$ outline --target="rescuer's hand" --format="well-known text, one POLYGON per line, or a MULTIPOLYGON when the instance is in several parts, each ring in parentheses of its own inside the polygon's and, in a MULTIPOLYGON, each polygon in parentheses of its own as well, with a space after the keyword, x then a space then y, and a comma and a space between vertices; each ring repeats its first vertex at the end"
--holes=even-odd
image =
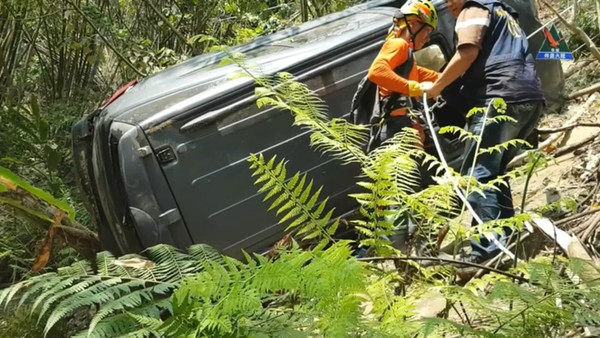
POLYGON ((421 82, 419 85, 421 90, 423 91, 427 91, 431 89, 433 85, 433 82, 425 81, 426 82, 421 82))

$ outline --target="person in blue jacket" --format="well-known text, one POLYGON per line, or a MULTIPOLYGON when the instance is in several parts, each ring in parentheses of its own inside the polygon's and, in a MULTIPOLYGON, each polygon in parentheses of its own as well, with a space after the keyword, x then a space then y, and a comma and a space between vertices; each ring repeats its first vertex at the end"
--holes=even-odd
MULTIPOLYGON (((470 107, 487 107, 493 98, 503 98, 507 105, 505 113, 519 122, 513 123, 508 121, 486 125, 483 134, 480 147, 487 148, 512 139, 525 139, 532 132, 543 109, 545 102, 532 56, 529 52, 527 37, 517 21, 517 13, 509 6, 498 0, 446 0, 447 7, 456 19, 455 33, 456 51, 447 66, 430 88, 425 88, 428 97, 436 97, 447 87, 457 81, 461 81, 460 94, 470 107)), ((469 202, 483 222, 513 217, 514 211, 510 186, 500 185, 498 190, 485 190, 484 195, 473 193, 468 196, 469 202)), ((511 147, 506 150, 477 156, 472 175, 480 182, 486 183, 505 173, 507 165, 516 155, 518 147, 511 147)), ((472 253, 462 258, 463 260, 478 263, 499 254, 499 246, 482 236, 480 241, 472 240, 472 253)), ((470 175, 477 144, 472 142, 467 145, 461 174, 470 175)), ((468 120, 468 130, 478 136, 483 128, 485 114, 476 114, 468 120)), ((500 243, 504 243, 510 231, 506 229, 503 234, 496 236, 500 243)), ((487 113, 488 119, 499 114, 493 106, 487 113)), ((477 225, 474 219, 473 225, 477 225)))

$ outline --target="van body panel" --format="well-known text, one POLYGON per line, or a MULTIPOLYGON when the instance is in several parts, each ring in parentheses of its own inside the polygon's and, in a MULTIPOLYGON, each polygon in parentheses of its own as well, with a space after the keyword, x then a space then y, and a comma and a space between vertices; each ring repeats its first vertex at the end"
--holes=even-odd
MULTIPOLYGON (((259 193, 247 161, 251 153, 287 160, 288 175, 299 171, 312 181, 313 191, 323 186, 320 198, 328 198, 328 208, 335 208, 335 215, 345 214, 355 209, 357 204, 347 195, 357 189, 356 181, 360 179, 358 166, 346 165, 311 148, 309 144, 309 132, 294 125, 292 113, 271 107, 258 108, 255 102, 253 81, 247 77, 231 77, 243 71, 236 65, 219 66, 226 53, 208 53, 194 58, 143 79, 125 90, 109 104, 82 119, 73 127, 73 145, 75 166, 86 205, 96 225, 103 245, 115 253, 135 252, 159 243, 166 243, 183 248, 195 243, 207 243, 230 255, 240 256, 240 250, 263 251, 280 238, 285 230, 274 211, 268 211, 269 201, 263 202, 264 194, 259 193)), ((247 55, 245 64, 254 66, 254 75, 272 75, 283 71, 291 73, 319 95, 327 105, 331 117, 347 116, 353 94, 383 42, 395 8, 381 6, 393 4, 400 5, 397 1, 377 0, 271 35, 258 38, 252 42, 231 49, 247 55)), ((453 21, 443 0, 434 0, 440 16, 439 28, 432 34, 429 44, 435 44, 443 54, 438 56, 448 61, 453 52, 453 21)), ((562 72, 552 61, 543 61, 540 72, 548 74, 545 89, 555 94, 560 89, 562 72)), ((450 159, 460 164, 461 147, 449 140, 443 150, 450 159)), ((514 0, 527 18, 535 18, 531 0, 514 0)), ((443 111, 440 123, 462 125, 463 121, 448 119, 443 111)), ((540 24, 533 19, 533 27, 525 29, 531 31, 540 24)))

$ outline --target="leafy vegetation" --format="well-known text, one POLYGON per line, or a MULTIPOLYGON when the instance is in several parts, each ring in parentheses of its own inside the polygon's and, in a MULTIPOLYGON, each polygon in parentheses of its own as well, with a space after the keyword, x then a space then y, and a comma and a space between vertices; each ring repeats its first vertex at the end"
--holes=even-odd
POLYGON ((149 334, 151 330, 137 328, 137 316, 143 315, 148 320, 158 320, 162 311, 172 312, 170 300, 167 296, 188 276, 196 275, 207 262, 214 264, 223 260, 214 250, 203 245, 192 246, 184 253, 165 245, 160 245, 144 251, 146 256, 130 255, 118 259, 107 252, 98 253, 94 269, 88 261, 78 261, 55 272, 32 277, 0 292, 0 304, 11 302, 19 290, 25 290, 18 296, 18 306, 29 304, 32 313, 37 313, 38 322, 43 319, 46 324, 42 332, 47 335, 54 327, 68 316, 75 315, 77 310, 87 309, 93 306, 96 310, 84 335, 92 332, 99 337, 114 337, 127 333, 142 336, 149 334))
MULTIPOLYGON (((98 240, 90 229, 92 225, 80 199, 77 183, 72 171, 71 142, 71 127, 74 121, 96 108, 99 103, 127 81, 150 74, 198 54, 207 52, 215 45, 231 45, 338 10, 352 4, 354 0, 295 2, 246 0, 242 1, 220 0, 203 1, 169 0, 154 1, 134 0, 111 2, 96 0, 23 1, 9 0, 0 2, 0 146, 0 168, 37 191, 33 194, 21 189, 11 192, 0 190, 0 286, 6 286, 35 274, 30 270, 41 256, 50 271, 84 257, 92 258, 98 249, 98 240), (41 209, 51 206, 62 208, 68 215, 59 226, 53 227, 54 215, 41 209), (42 195, 55 197, 49 205, 42 195), (66 247, 79 242, 79 247, 66 247)), ((13 336, 34 336, 37 328, 26 324, 13 331, 4 324, 19 325, 17 320, 6 321, 2 316, 0 332, 24 332, 13 336)))
MULTIPOLYGON (((465 229, 455 217, 462 210, 457 188, 465 195, 495 188, 505 177, 484 185, 459 175, 422 150, 414 130, 405 130, 368 155, 363 150, 368 130, 341 119, 328 119, 326 105, 304 85, 293 81, 290 73, 258 79, 257 105, 270 105, 293 112, 296 125, 310 130, 312 146, 339 159, 342 164, 361 165, 362 174, 357 183, 363 190, 355 195, 361 217, 350 222, 359 235, 356 242, 336 240, 333 235, 342 221, 334 217, 326 198, 305 174, 287 172, 285 159, 251 155, 249 164, 260 192, 292 236, 270 256, 247 255, 244 261, 221 256, 205 245, 191 246, 186 253, 164 245, 147 249, 144 253, 117 258, 107 252, 98 253, 94 261, 83 259, 67 247, 55 250, 47 273, 35 274, 30 269, 56 226, 57 215, 41 212, 23 203, 9 192, 23 191, 66 215, 68 221, 90 225, 75 190, 75 180, 71 173, 70 126, 75 121, 123 83, 154 72, 222 44, 231 45, 346 7, 352 0, 242 1, 129 0, 114 2, 91 0, 25 1, 4 0, 0 7, 0 74, 0 222, 0 282, 13 285, 1 291, 0 336, 70 336, 80 329, 78 336, 106 337, 125 336, 271 337, 360 336, 374 337, 477 336, 485 337, 566 336, 600 324, 599 280, 571 278, 597 270, 589 262, 563 259, 559 254, 518 261, 507 274, 491 273, 459 285, 462 270, 454 266, 425 266, 398 250, 391 238, 409 219, 418 229, 412 240, 428 240, 441 229, 448 228, 448 240, 458 241, 499 231, 505 226, 521 229, 531 216, 525 213, 499 223, 486 224, 476 229, 465 229), (436 184, 421 190, 420 183, 421 165, 436 172, 436 184), (431 304, 443 301, 437 312, 423 313, 423 303, 431 304), (397 264, 392 268, 371 256, 381 256, 397 264), (356 258, 357 246, 372 257, 356 258)), ((506 176, 531 175, 543 161, 531 157, 526 166, 506 176)), ((478 136, 450 126, 443 130, 477 142, 478 136)), ((515 141, 479 151, 478 155, 523 143, 515 141)), ((489 121, 495 124, 509 118, 501 115, 489 121)), ((587 20, 590 30, 598 28, 587 20)))

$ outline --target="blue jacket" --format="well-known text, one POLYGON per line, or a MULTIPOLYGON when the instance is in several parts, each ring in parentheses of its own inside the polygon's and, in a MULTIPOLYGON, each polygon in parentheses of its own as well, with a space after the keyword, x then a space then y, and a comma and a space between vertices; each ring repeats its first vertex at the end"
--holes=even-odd
POLYGON ((468 0, 463 8, 474 5, 486 8, 490 13, 490 23, 485 32, 480 53, 475 61, 463 76, 463 93, 473 105, 485 105, 492 98, 501 97, 508 103, 519 103, 544 100, 539 79, 536 73, 534 60, 529 52, 527 37, 516 20, 517 14, 511 7, 497 0, 468 0))

